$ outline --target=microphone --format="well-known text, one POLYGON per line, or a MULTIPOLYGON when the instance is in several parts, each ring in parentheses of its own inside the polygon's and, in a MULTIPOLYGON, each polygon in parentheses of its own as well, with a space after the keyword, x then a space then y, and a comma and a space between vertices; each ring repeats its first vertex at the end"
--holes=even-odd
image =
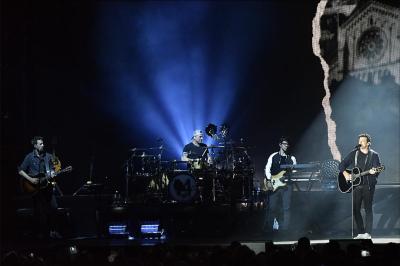
POLYGON ((361 144, 357 144, 354 148, 355 149, 357 149, 361 147, 361 144))

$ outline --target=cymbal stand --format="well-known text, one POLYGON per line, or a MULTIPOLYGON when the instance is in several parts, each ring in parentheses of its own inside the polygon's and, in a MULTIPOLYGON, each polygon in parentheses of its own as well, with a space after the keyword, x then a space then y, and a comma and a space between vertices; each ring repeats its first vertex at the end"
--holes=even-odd
POLYGON ((157 192, 157 196, 159 197, 159 200, 162 200, 163 194, 162 190, 163 174, 161 170, 162 168, 161 162, 162 160, 163 146, 162 139, 158 139, 161 144, 159 150, 160 151, 157 156, 158 160, 158 162, 156 172, 157 179, 158 185, 156 188, 157 192))
MULTIPOLYGON (((211 171, 214 173, 212 175, 211 173, 212 181, 212 200, 215 204, 216 200, 216 185, 217 173, 218 175, 217 170, 217 168, 215 168, 215 171, 211 171)), ((208 151, 212 153, 213 155, 214 151, 212 148, 211 151, 208 151)), ((211 155, 210 155, 211 157, 213 156, 211 155)))
POLYGON ((129 180, 131 176, 130 171, 131 157, 127 160, 126 161, 124 166, 125 184, 125 194, 124 203, 128 203, 129 201, 129 180))

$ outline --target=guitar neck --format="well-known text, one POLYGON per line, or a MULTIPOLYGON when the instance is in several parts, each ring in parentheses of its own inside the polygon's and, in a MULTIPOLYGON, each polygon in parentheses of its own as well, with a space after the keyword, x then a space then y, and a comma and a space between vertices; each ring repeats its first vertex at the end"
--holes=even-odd
POLYGON ((366 171, 362 172, 361 171, 360 176, 363 176, 369 173, 369 170, 366 171))
POLYGON ((71 171, 73 169, 69 167, 66 168, 61 170, 54 175, 56 176, 62 173, 71 171))
POLYGON ((53 177, 59 176, 58 175, 66 172, 70 172, 72 169, 72 167, 70 166, 68 167, 67 167, 57 172, 55 172, 53 177))
POLYGON ((359 176, 363 176, 367 174, 369 174, 369 172, 371 169, 375 169, 375 172, 378 173, 384 170, 382 169, 384 168, 379 167, 377 168, 371 168, 370 170, 366 170, 366 171, 360 173, 359 176))

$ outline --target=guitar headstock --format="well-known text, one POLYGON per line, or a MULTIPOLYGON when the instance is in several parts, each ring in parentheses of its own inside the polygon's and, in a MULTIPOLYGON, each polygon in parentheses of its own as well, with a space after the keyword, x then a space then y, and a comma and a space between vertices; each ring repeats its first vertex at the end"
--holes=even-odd
POLYGON ((60 171, 61 172, 71 172, 73 170, 72 166, 69 166, 65 168, 60 171))
POLYGON ((379 173, 385 170, 385 166, 384 165, 380 165, 382 166, 379 166, 375 168, 372 168, 378 173, 379 173))

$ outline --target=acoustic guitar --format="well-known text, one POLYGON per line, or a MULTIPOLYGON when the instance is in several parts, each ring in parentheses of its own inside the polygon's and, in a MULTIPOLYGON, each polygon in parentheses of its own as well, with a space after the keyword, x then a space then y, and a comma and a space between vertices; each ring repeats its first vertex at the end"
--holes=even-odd
MULTIPOLYGON (((354 168, 350 170, 344 170, 347 172, 352 175, 351 176, 351 180, 346 180, 346 179, 342 172, 339 173, 338 178, 338 187, 341 193, 348 193, 352 191, 353 187, 360 185, 362 176, 369 174, 369 170, 361 172, 360 168, 356 167, 354 168)), ((374 168, 376 173, 380 173, 380 172, 384 171, 385 167, 384 166, 380 166, 374 168)))
POLYGON ((38 178, 39 182, 36 184, 31 183, 30 181, 25 178, 21 178, 20 181, 21 188, 24 193, 33 194, 34 194, 49 187, 49 186, 53 184, 55 177, 63 173, 70 172, 72 171, 72 166, 69 166, 65 168, 57 172, 56 171, 54 177, 44 174, 39 174, 35 176, 31 176, 34 178, 38 178))

